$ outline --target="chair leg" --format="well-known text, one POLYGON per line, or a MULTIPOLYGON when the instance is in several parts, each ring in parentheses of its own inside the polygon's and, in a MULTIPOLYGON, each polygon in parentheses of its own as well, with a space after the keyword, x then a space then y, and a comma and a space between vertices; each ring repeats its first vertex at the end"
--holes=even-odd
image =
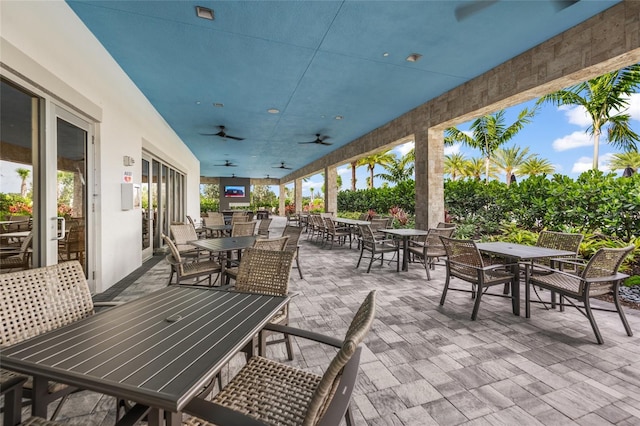
MULTIPOLYGON (((597 340, 598 344, 602 344, 604 342, 592 312, 590 305, 589 299, 587 296, 584 301, 584 307, 586 316, 589 320, 597 340)), ((562 305, 563 298, 561 295, 560 300, 562 305)))
POLYGON ((424 261, 425 270, 427 275, 427 279, 428 281, 431 279, 430 274, 430 270, 429 272, 430 266, 431 266, 429 260, 428 262, 428 258, 425 258, 424 261))
POLYGON ((371 257, 369 265, 367 271, 367 273, 369 273, 374 260, 374 253, 373 250, 371 253, 371 257))
POLYGON ((477 315, 479 308, 480 303, 482 294, 483 294, 482 287, 478 286, 477 294, 471 318, 471 320, 475 321, 477 317, 477 315))
POLYGON ((288 358, 289 360, 293 360, 294 359, 293 354, 293 349, 291 340, 291 336, 289 334, 285 334, 284 336, 287 353, 288 358))
POLYGON ((352 426, 356 423, 354 423, 354 419, 351 410, 349 405, 345 413, 345 422, 347 426, 352 426))
POLYGON ((303 279, 303 275, 301 270, 299 260, 299 258, 296 254, 296 265, 299 273, 300 279, 303 279))
POLYGON ((444 304, 448 289, 450 281, 450 276, 447 270, 447 273, 444 288, 443 286, 443 290, 440 301, 440 305, 443 306, 444 304))
POLYGON ((362 247, 360 251, 360 255, 357 263, 356 268, 358 268, 361 262, 362 256, 363 258, 364 247, 362 247))
POLYGON ((614 288, 614 295, 613 293, 614 303, 617 311, 623 324, 623 325, 628 336, 632 336, 634 334, 633 333, 629 325, 625 315, 620 304, 617 287, 616 285, 614 288))

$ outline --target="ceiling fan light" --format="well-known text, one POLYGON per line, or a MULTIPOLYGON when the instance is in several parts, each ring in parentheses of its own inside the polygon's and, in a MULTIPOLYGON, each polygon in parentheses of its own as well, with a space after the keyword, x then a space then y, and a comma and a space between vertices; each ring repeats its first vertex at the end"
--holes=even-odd
POLYGON ((279 109, 275 108, 271 108, 266 111, 269 113, 273 114, 277 114, 281 111, 279 109))
POLYGON ((406 61, 411 62, 417 62, 422 56, 421 54, 415 53, 411 53, 406 59, 406 61))
POLYGON ((203 19, 211 20, 215 20, 214 12, 213 10, 205 7, 200 6, 196 6, 196 12, 197 16, 203 19))

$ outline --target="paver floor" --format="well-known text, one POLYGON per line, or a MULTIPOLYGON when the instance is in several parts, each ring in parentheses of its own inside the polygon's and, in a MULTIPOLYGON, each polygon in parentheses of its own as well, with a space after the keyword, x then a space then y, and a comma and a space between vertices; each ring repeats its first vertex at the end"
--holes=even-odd
MULTIPOLYGON (((450 291, 444 306, 438 306, 445 277, 444 266, 437 266, 429 282, 420 263, 410 264, 409 272, 395 273, 395 265, 374 265, 370 273, 366 274, 366 264, 355 270, 359 251, 335 245, 332 251, 306 239, 303 233, 300 251, 303 279, 293 269, 291 277, 291 325, 342 337, 353 314, 369 291, 378 289, 376 321, 365 342, 358 382, 351 403, 357 425, 640 425, 640 337, 627 337, 617 314, 596 311, 595 315, 605 340, 605 345, 597 345, 588 321, 577 310, 568 308, 565 312, 547 310, 540 304, 533 304, 531 319, 512 315, 509 298, 483 297, 477 321, 471 321, 472 300, 469 293, 450 291)), ((83 391, 72 396, 58 419, 76 425, 113 425, 115 417, 114 398, 83 391)), ((169 271, 169 265, 162 260, 116 296, 115 300, 128 300, 165 286, 169 271)), ((293 364, 320 373, 333 355, 333 351, 295 339, 293 364)), ((240 354, 222 373, 226 382, 244 362, 240 354)), ((627 309, 626 313, 632 329, 640 334, 640 312, 627 309)), ((269 346, 269 357, 285 361, 284 345, 269 346)), ((271 236, 279 236, 284 223, 282 218, 276 218, 271 227, 271 236)), ((452 285, 469 288, 459 280, 452 280, 452 285)))

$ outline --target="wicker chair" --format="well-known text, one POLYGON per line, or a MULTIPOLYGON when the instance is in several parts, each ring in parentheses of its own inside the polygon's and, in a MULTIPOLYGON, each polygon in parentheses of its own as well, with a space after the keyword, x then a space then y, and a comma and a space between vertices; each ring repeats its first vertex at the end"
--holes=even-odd
POLYGON ((259 237, 262 237, 269 238, 269 228, 272 221, 272 219, 261 219, 259 223, 257 233, 259 237))
POLYGON ((624 248, 600 248, 587 263, 576 259, 559 259, 554 261, 554 265, 560 265, 558 269, 547 268, 548 273, 532 275, 528 284, 537 286, 552 291, 552 303, 554 305, 553 295, 560 294, 560 310, 564 311, 565 300, 572 306, 576 307, 589 320, 599 345, 604 341, 595 320, 592 310, 600 310, 618 313, 628 336, 632 336, 632 331, 627 321, 619 301, 618 290, 620 283, 629 276, 618 272, 620 266, 626 257, 636 247, 632 245, 624 248), (599 296, 611 293, 616 310, 596 308, 590 307, 590 298, 599 296), (566 265, 575 268, 575 272, 567 272, 561 269, 566 265), (568 299, 574 299, 583 305, 578 306, 568 299))
POLYGON ((436 227, 437 228, 441 229, 446 228, 453 228, 455 231, 456 226, 455 224, 446 222, 439 222, 436 227))
MULTIPOLYGON (((90 290, 81 265, 77 260, 49 266, 3 274, 0 274, 0 318, 2 326, 0 330, 0 348, 18 343, 42 333, 64 326, 94 314, 94 307, 109 305, 93 303, 90 290)), ((56 418, 68 395, 77 389, 60 383, 49 382, 46 396, 42 398, 48 404, 56 400, 61 399, 51 418, 56 418)), ((23 387, 22 396, 28 399, 32 397, 32 381, 30 377, 23 387)), ((0 370, 2 382, 16 375, 5 370, 0 370)))
POLYGON ((335 223, 331 217, 324 217, 325 229, 325 233, 323 241, 323 245, 330 241, 331 243, 330 249, 334 248, 333 247, 334 241, 338 240, 338 244, 342 244, 346 243, 346 239, 348 236, 350 243, 350 249, 352 243, 351 230, 347 227, 336 227, 335 223))
POLYGON ((0 260, 0 269, 4 270, 19 269, 27 269, 30 267, 31 251, 32 240, 33 236, 31 231, 26 238, 24 238, 19 248, 8 247, 8 250, 2 250, 0 260))
MULTIPOLYGON (((215 212, 210 212, 207 217, 203 217, 204 226, 225 226, 225 219, 223 214, 215 212)), ((214 237, 219 237, 223 235, 223 231, 215 231, 207 230, 207 236, 214 237)))
POLYGON ((21 399, 22 387, 27 383, 27 377, 16 374, 7 370, 0 370, 0 395, 4 396, 3 419, 3 425, 8 426, 62 426, 62 423, 46 420, 40 417, 30 417, 22 423, 21 418, 21 399))
MULTIPOLYGON (((444 305, 447 292, 449 288, 451 278, 455 277, 472 284, 472 290, 451 288, 451 290, 470 292, 476 298, 471 317, 472 321, 476 319, 482 296, 489 287, 514 282, 514 274, 504 271, 510 265, 502 263, 498 263, 485 266, 484 260, 476 246, 472 240, 460 240, 444 237, 440 237, 445 249, 447 256, 446 262, 447 268, 446 279, 441 298, 440 305, 444 305)), ((493 295, 512 298, 514 297, 502 294, 497 294, 493 295)))
POLYGON ((203 235, 206 236, 208 230, 199 226, 196 226, 196 225, 193 219, 190 215, 186 215, 187 219, 189 223, 194 229, 199 238, 201 238, 203 235))
POLYGON ((256 222, 253 221, 249 222, 243 221, 245 222, 235 222, 232 226, 232 230, 231 235, 232 237, 247 236, 252 236, 255 234, 256 222))
POLYGON ((230 424, 241 425, 261 424, 266 425, 339 425, 344 417, 347 425, 354 424, 349 407, 351 396, 356 383, 361 351, 360 343, 364 340, 373 322, 375 315, 375 291, 371 291, 354 317, 343 341, 316 333, 287 327, 267 326, 279 330, 286 329, 287 333, 339 348, 338 352, 322 376, 260 357, 253 357, 221 392, 215 396, 212 402, 194 398, 186 407, 184 411, 197 417, 189 419, 186 424, 190 426, 201 426, 230 424))
POLYGON ((309 220, 310 231, 308 232, 307 239, 313 240, 314 236, 316 237, 316 242, 320 240, 324 240, 325 233, 326 231, 324 222, 323 218, 319 215, 314 214, 309 216, 308 220, 309 220))
POLYGON ((415 258, 417 257, 423 264, 425 268, 427 276, 427 280, 430 280, 430 269, 434 269, 435 259, 446 257, 446 252, 441 240, 440 241, 440 236, 451 237, 455 229, 453 228, 432 228, 427 231, 427 235, 421 236, 414 240, 410 240, 408 250, 410 255, 415 258))
POLYGON ((287 224, 287 226, 301 226, 300 213, 298 212, 296 213, 286 212, 287 224))
POLYGON ((181 280, 190 279, 197 279, 205 276, 191 285, 196 285, 207 279, 209 287, 213 285, 217 279, 212 282, 211 275, 221 273, 222 267, 219 263, 209 258, 205 260, 199 260, 193 261, 184 259, 174 243, 168 236, 162 234, 162 237, 171 253, 166 257, 171 266, 171 273, 169 278, 168 285, 172 284, 174 272, 176 275, 176 284, 179 285, 181 280))
POLYGON ((399 272, 399 246, 397 242, 391 239, 378 239, 369 225, 359 225, 359 227, 361 238, 360 249, 361 251, 356 268, 358 268, 363 257, 365 251, 370 253, 370 260, 367 271, 368 274, 374 261, 380 259, 382 267, 384 260, 384 253, 394 253, 394 257, 397 264, 397 272, 399 272))
MULTIPOLYGON (((271 239, 256 239, 253 244, 253 248, 264 250, 280 251, 284 250, 287 244, 289 237, 287 236, 282 236, 282 237, 271 239)), ((226 279, 226 284, 229 284, 230 278, 236 279, 239 269, 239 265, 225 268, 224 272, 226 279)))
POLYGON ((200 251, 189 244, 189 241, 193 241, 198 239, 198 236, 193 226, 189 224, 172 224, 170 227, 170 231, 175 245, 182 257, 189 258, 196 258, 200 256, 200 251))
MULTIPOLYGON (((583 239, 583 235, 575 233, 566 233, 547 231, 542 231, 539 235, 536 246, 561 250, 571 251, 576 254, 572 256, 564 256, 559 258, 575 258, 577 257, 580 245, 583 239)), ((532 273, 536 274, 545 273, 548 271, 539 267, 548 268, 551 266, 551 258, 541 258, 535 260, 532 264, 532 273)))
MULTIPOLYGON (((287 296, 288 292, 291 269, 294 256, 292 252, 282 250, 278 251, 250 248, 245 251, 239 267, 234 288, 237 292, 255 293, 279 296, 287 296)), ((285 333, 283 339, 266 341, 267 333, 262 333, 260 340, 260 354, 264 356, 266 344, 285 342, 289 361, 293 359, 293 350, 290 336, 285 333)), ((288 304, 269 321, 273 324, 288 325, 289 317, 289 309, 288 304)), ((284 248, 287 237, 281 237, 275 241, 284 248)))
POLYGON ((84 266, 85 242, 85 232, 86 228, 84 223, 72 223, 62 243, 59 247, 59 251, 58 256, 60 260, 79 260, 84 266))
POLYGON ((284 228, 282 236, 289 236, 285 250, 293 252, 300 278, 303 279, 303 275, 300 267, 299 258, 299 250, 300 248, 299 243, 299 239, 303 230, 302 226, 292 226, 288 225, 284 228))

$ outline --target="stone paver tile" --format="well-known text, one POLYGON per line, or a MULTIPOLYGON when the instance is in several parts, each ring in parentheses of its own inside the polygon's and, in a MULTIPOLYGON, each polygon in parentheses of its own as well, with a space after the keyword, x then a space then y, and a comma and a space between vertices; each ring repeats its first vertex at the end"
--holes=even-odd
POLYGON ((472 393, 468 391, 465 391, 449 396, 448 399, 457 409, 469 419, 472 419, 484 416, 495 411, 494 408, 489 406, 479 399, 472 393))
POLYGON ((396 393, 399 399, 403 402, 406 407, 412 407, 420 405, 442 398, 442 396, 435 387, 434 387, 425 380, 423 379, 417 381, 408 383, 404 383, 398 386, 392 388, 396 393))
POLYGON ((418 406, 414 407, 411 407, 405 410, 395 413, 405 426, 409 426, 413 425, 418 426, 439 426, 438 422, 432 418, 428 411, 422 406, 418 406))
POLYGON ((397 394, 393 389, 384 389, 367 395, 371 403, 378 413, 382 416, 404 410, 408 408, 400 399, 397 394))
POLYGON ((506 408, 482 417, 492 425, 516 425, 539 426, 543 426, 540 422, 521 408, 517 406, 514 406, 506 408))
POLYGON ((592 411, 614 402, 618 399, 610 395, 608 392, 604 392, 597 388, 586 383, 579 383, 569 387, 548 393, 540 397, 544 401, 572 419, 576 419, 585 415, 592 411))
POLYGON ((461 424, 469 420, 468 418, 461 413, 448 399, 441 399, 424 405, 424 407, 433 419, 436 420, 439 425, 444 426, 451 426, 461 424))
POLYGON ((362 372, 367 375, 372 384, 378 389, 385 389, 391 387, 396 386, 400 383, 386 367, 380 362, 375 363, 376 362, 361 366, 362 372))

